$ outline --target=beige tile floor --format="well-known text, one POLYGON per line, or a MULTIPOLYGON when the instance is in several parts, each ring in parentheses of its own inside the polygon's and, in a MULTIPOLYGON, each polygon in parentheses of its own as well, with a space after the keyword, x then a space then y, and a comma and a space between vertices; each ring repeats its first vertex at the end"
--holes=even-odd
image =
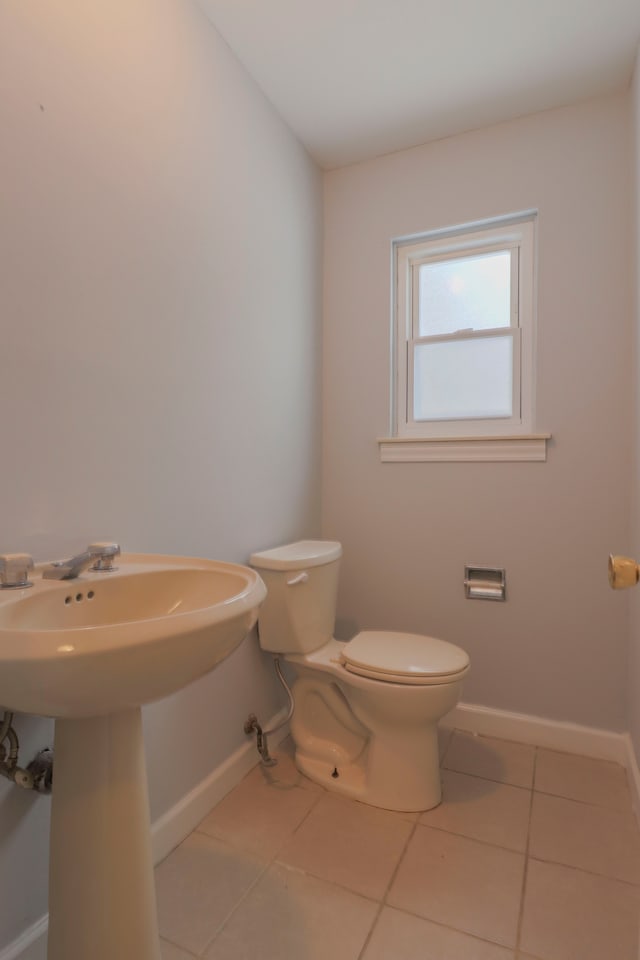
POLYGON ((273 768, 256 767, 156 869, 163 960, 448 960, 638 960, 638 922, 640 907, 640 834, 632 812, 625 771, 615 764, 455 731, 441 734, 443 804, 424 814, 391 813, 337 797, 305 779, 293 766, 290 743, 275 752, 280 764, 273 768))

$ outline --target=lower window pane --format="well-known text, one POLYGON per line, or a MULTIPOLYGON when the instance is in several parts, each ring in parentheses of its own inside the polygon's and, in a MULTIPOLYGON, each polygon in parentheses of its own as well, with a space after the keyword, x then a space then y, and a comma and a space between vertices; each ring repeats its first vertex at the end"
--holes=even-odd
POLYGON ((513 342, 511 335, 416 345, 414 355, 414 390, 413 407, 415 420, 429 420, 512 417, 512 398, 513 342))

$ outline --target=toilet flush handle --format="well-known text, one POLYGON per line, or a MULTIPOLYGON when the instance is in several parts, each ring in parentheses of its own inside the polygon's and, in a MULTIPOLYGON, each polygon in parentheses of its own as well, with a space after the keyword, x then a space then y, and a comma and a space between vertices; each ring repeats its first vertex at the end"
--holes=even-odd
POLYGON ((287 586, 294 586, 308 582, 309 577, 308 573, 305 571, 292 578, 292 579, 287 581, 287 586))

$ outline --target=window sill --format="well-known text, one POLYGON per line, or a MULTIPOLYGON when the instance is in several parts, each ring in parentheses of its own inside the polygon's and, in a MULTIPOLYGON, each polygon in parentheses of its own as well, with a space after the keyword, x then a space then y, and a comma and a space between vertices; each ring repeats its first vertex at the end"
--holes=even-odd
POLYGON ((382 438, 378 440, 381 462, 483 462, 546 461, 547 441, 551 438, 551 434, 533 434, 516 436, 436 438, 382 438))

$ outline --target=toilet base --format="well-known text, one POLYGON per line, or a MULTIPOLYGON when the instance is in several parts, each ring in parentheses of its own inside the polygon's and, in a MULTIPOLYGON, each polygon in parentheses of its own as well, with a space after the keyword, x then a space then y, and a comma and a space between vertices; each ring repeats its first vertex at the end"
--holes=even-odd
POLYGON ((307 756, 296 750, 295 762, 298 769, 309 779, 334 792, 339 793, 352 799, 361 800, 365 785, 365 774, 363 768, 357 763, 340 764, 340 767, 330 765, 324 760, 307 756))
POLYGON ((437 733, 435 726, 432 730, 421 730, 419 736, 384 742, 383 738, 375 737, 356 760, 333 763, 325 758, 310 756, 296 745, 295 762, 298 769, 307 777, 332 792, 379 808, 401 812, 421 812, 434 808, 442 800, 437 733))
POLYGON ((287 657, 298 675, 292 689, 295 707, 290 726, 296 750, 295 762, 301 772, 328 790, 376 807, 401 812, 423 812, 441 803, 441 790, 437 723, 459 700, 463 672, 454 679, 436 683, 403 685, 364 677, 344 670, 339 660, 342 644, 332 641, 306 658, 287 657))

